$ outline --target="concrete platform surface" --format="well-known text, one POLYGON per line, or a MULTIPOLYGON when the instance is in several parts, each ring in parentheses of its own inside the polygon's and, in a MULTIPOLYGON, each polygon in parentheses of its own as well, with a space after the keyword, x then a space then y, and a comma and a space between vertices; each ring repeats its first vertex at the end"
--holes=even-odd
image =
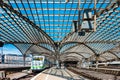
POLYGON ((19 78, 29 75, 27 73, 17 72, 19 73, 15 73, 7 75, 7 77, 11 79, 11 80, 14 79, 19 79, 19 78))
POLYGON ((60 77, 59 77, 48 74, 42 73, 41 73, 37 75, 33 78, 30 80, 68 80, 60 77))
POLYGON ((30 80, 90 80, 88 79, 87 79, 79 75, 72 72, 67 69, 62 69, 64 68, 58 69, 55 68, 55 67, 51 67, 53 68, 47 69, 45 70, 40 73, 30 80))

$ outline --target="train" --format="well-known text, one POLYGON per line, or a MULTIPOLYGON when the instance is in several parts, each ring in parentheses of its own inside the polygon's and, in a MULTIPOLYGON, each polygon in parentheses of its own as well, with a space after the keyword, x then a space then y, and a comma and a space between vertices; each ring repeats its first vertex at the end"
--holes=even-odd
MULTIPOLYGON (((120 61, 111 61, 113 62, 108 62, 104 63, 106 62, 102 63, 98 63, 98 67, 101 68, 109 68, 120 69, 120 61)), ((95 67, 96 64, 93 64, 92 67, 95 67)))
POLYGON ((112 65, 115 66, 113 65, 117 66, 115 65, 120 66, 120 61, 114 61, 112 62, 100 63, 97 64, 100 65, 112 65))
POLYGON ((38 72, 50 67, 50 62, 44 57, 46 56, 33 56, 31 63, 31 68, 32 72, 38 72))

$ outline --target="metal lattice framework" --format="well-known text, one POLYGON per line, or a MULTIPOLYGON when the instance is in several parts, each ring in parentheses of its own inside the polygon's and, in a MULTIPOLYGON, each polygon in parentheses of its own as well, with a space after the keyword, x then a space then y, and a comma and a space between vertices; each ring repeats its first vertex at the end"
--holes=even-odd
POLYGON ((11 43, 15 45, 23 54, 41 54, 46 56, 50 58, 60 58, 60 60, 65 60, 68 58, 66 57, 75 59, 75 57, 80 60, 84 59, 82 58, 86 58, 89 60, 94 60, 97 54, 101 55, 99 59, 102 61, 116 60, 120 60, 120 52, 118 49, 120 46, 120 1, 118 0, 69 0, 67 3, 66 0, 0 0, 0 41, 4 42, 5 43, 11 43), (79 21, 80 26, 85 19, 83 17, 85 10, 91 10, 94 18, 94 24, 95 32, 88 32, 83 36, 79 36, 77 32, 74 31, 73 22, 74 21, 79 21))

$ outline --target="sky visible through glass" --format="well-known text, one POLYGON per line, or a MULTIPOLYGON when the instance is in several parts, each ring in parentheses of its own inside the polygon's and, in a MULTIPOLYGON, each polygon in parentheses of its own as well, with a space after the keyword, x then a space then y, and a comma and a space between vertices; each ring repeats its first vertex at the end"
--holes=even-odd
POLYGON ((0 54, 2 51, 3 48, 3 54, 15 54, 22 55, 22 54, 14 45, 10 44, 6 44, 2 47, 0 47, 0 54))

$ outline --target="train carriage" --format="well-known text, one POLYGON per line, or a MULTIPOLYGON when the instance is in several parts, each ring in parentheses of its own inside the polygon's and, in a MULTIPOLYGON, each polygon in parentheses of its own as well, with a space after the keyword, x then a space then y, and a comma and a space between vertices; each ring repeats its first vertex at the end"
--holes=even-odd
POLYGON ((44 70, 45 68, 45 56, 33 56, 33 58, 31 64, 31 69, 33 72, 38 71, 44 70))

